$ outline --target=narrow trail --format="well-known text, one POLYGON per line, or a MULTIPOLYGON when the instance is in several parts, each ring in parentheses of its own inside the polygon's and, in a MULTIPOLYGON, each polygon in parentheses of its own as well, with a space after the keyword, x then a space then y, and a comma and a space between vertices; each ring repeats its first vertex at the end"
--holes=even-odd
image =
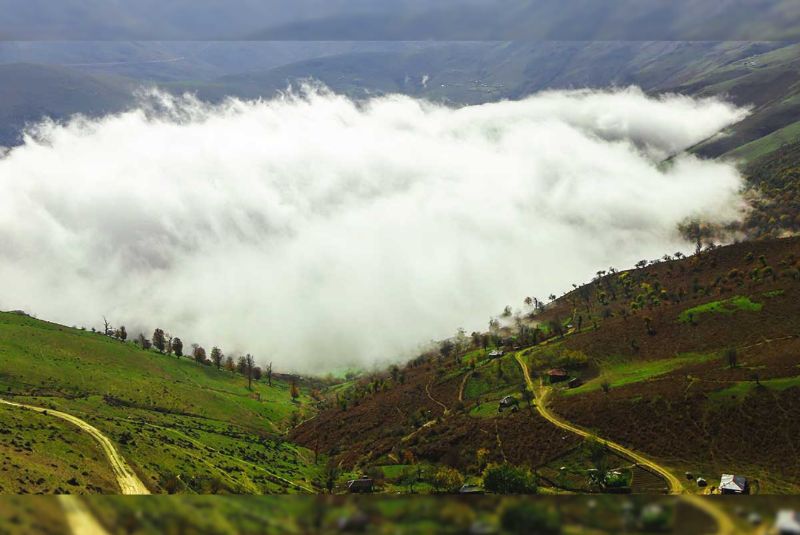
POLYGON ((66 521, 70 531, 74 535, 109 535, 108 533, 90 512, 81 498, 73 495, 60 495, 59 501, 64 513, 66 521))
POLYGON ((431 383, 429 382, 425 385, 425 389, 426 393, 429 398, 430 399, 437 404, 442 407, 443 411, 443 415, 446 415, 449 411, 448 407, 443 403, 435 399, 430 392, 429 387, 431 383))
POLYGON ((56 417, 71 423, 92 436, 100 445, 110 463, 121 492, 121 494, 134 495, 150 494, 150 492, 119 453, 111 441, 96 428, 84 421, 74 416, 60 411, 18 403, 0 399, 0 403, 56 417))
MULTIPOLYGON (((401 441, 406 442, 415 436, 420 432, 437 424, 438 423, 437 418, 428 421, 418 428, 402 438, 401 441)), ((447 406, 443 403, 435 399, 430 392, 429 388, 430 382, 425 385, 425 391, 430 400, 442 407, 443 411, 442 417, 446 416, 450 412, 447 406)))
POLYGON ((463 402, 464 401, 463 397, 466 384, 472 374, 472 370, 471 372, 466 373, 461 383, 459 390, 458 396, 458 400, 459 402, 463 402))

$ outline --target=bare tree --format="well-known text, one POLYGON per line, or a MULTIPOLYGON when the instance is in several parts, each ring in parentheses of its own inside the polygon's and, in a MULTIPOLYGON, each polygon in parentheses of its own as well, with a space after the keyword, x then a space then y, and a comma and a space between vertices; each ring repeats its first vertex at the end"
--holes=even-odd
POLYGON ((112 329, 113 329, 111 325, 107 320, 105 316, 103 316, 104 330, 104 334, 108 336, 112 333, 112 329))
POLYGON ((270 362, 266 370, 266 374, 268 383, 268 386, 272 387, 271 379, 272 381, 272 362, 270 362))
POLYGON ((253 373, 255 366, 254 359, 252 355, 248 353, 245 357, 245 369, 246 375, 248 379, 248 389, 252 390, 252 385, 253 373))

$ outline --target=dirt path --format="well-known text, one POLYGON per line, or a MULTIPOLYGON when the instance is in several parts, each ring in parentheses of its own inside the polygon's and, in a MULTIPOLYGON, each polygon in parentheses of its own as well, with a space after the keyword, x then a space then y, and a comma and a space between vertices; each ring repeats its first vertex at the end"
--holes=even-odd
MULTIPOLYGON (((530 376, 528 368, 521 356, 517 353, 515 357, 522 369, 527 386, 536 396, 535 406, 540 415, 550 422, 559 427, 584 437, 595 436, 590 433, 566 421, 552 412, 547 406, 547 399, 550 393, 550 389, 542 387, 537 390, 530 376)), ((650 469, 663 477, 668 482, 668 489, 671 494, 682 494, 685 490, 680 480, 664 467, 624 446, 600 437, 597 437, 611 449, 632 459, 638 464, 650 469)))
POLYGON ((70 532, 74 535, 108 535, 108 533, 90 512, 80 497, 72 495, 60 495, 59 502, 63 510, 70 532))
POLYGON ((25 409, 59 418, 71 423, 89 434, 100 444, 110 463, 122 494, 138 495, 150 493, 146 487, 126 462, 109 439, 96 428, 84 421, 72 415, 59 411, 12 402, 0 399, 0 403, 25 409))
POLYGON ((463 402, 464 401, 463 397, 466 384, 472 374, 472 370, 471 372, 466 373, 461 383, 459 390, 458 396, 458 400, 459 402, 463 402))
MULTIPOLYGON (((688 494, 680 480, 664 467, 621 445, 603 438, 596 437, 606 443, 609 448, 634 460, 638 464, 648 468, 665 478, 668 483, 668 489, 671 494, 679 494, 684 501, 712 517, 717 524, 717 535, 733 535, 738 532, 729 515, 721 508, 709 500, 693 494, 688 494)), ((529 373, 528 367, 518 352, 515 357, 521 367, 527 387, 536 395, 536 408, 540 415, 555 425, 559 427, 584 437, 588 437, 592 435, 584 430, 567 422, 550 411, 546 403, 550 393, 550 389, 541 388, 537 391, 529 373)))
POLYGON ((443 403, 435 399, 430 392, 429 387, 431 383, 430 382, 426 384, 425 389, 427 395, 431 400, 443 408, 443 415, 446 415, 449 411, 448 407, 443 403))

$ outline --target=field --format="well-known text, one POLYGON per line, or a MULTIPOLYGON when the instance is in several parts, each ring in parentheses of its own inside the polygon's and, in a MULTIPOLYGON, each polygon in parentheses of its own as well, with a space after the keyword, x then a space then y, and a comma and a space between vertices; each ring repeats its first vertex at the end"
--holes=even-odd
POLYGON ((604 363, 599 376, 587 381, 577 388, 569 389, 560 389, 562 396, 571 396, 583 394, 601 389, 605 383, 607 387, 613 388, 648 380, 665 374, 693 362, 702 362, 716 357, 712 355, 704 355, 686 354, 670 358, 647 362, 638 362, 634 360, 625 360, 620 362, 616 359, 609 359, 604 363))
POLYGON ((725 300, 711 301, 707 303, 686 309, 679 314, 678 321, 685 323, 690 323, 699 318, 704 314, 709 314, 713 313, 722 314, 731 314, 737 311, 746 311, 757 312, 761 310, 763 304, 752 301, 749 297, 743 296, 737 296, 725 300))
MULTIPOLYGON (((317 472, 313 453, 286 442, 284 436, 293 418, 299 421, 313 414, 313 403, 304 388, 298 400, 292 400, 288 381, 274 378, 271 388, 264 380, 255 382, 250 392, 245 377, 186 359, 138 349, 132 343, 124 343, 99 334, 49 324, 20 314, 4 313, 0 315, 0 391, 6 399, 62 410, 88 421, 109 436, 152 492, 229 492, 246 493, 303 492, 311 488, 317 472)), ((10 443, 1 449, 10 456, 16 444, 25 443, 42 417, 20 409, 4 408, 1 416, 18 419, 10 443)), ((99 481, 92 490, 99 492, 117 492, 103 477, 103 472, 92 473, 88 469, 100 469, 104 459, 81 470, 81 481, 99 481)), ((0 473, 0 486, 12 485, 7 472, 0 473)), ((90 438, 79 439, 86 442, 87 451, 93 451, 90 438)), ((68 424, 49 421, 53 425, 63 426, 68 424)))
POLYGON ((778 149, 783 145, 800 141, 800 121, 791 124, 754 141, 745 144, 725 154, 724 157, 726 157, 746 162, 752 162, 778 149))
POLYGON ((2 459, 0 466, 0 494, 111 493, 116 492, 116 482, 103 452, 90 436, 67 423, 57 419, 0 404, 0 455, 2 459))

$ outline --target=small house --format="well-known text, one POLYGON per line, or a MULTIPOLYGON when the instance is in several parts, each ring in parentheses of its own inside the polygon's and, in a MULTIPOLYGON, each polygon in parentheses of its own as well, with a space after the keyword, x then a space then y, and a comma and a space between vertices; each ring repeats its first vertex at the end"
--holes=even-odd
POLYGON ((719 488, 722 494, 749 494, 749 483, 745 477, 731 474, 722 474, 719 488))
POLYGON ((501 349, 494 349, 488 353, 488 357, 493 359, 496 358, 502 357, 504 355, 504 351, 501 349))
POLYGON ((347 486, 348 492, 353 493, 369 493, 373 492, 374 488, 374 483, 372 479, 365 476, 363 476, 357 479, 347 481, 347 486))
POLYGON ((567 380, 569 376, 566 370, 559 368, 554 368, 546 371, 545 376, 549 379, 551 383, 560 382, 567 380))
POLYGON ((775 525, 775 531, 780 535, 800 535, 800 513, 793 510, 780 510, 777 514, 775 525))
POLYGON ((510 395, 503 397, 499 403, 498 412, 502 412, 504 409, 511 408, 512 412, 518 410, 519 400, 515 397, 510 395))

